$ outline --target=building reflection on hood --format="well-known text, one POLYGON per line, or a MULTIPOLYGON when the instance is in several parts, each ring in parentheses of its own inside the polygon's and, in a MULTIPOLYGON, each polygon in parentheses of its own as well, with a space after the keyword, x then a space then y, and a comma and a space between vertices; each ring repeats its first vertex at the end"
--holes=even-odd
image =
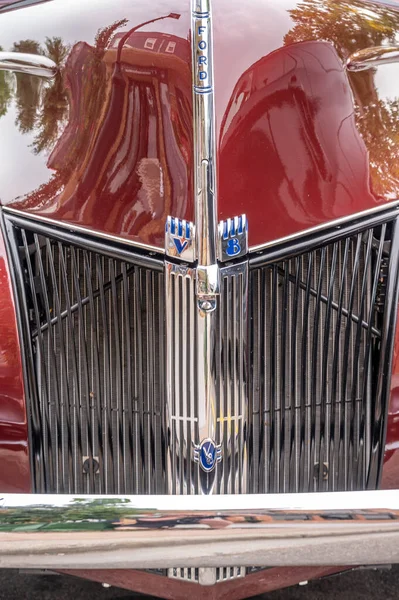
MULTIPOLYGON (((16 207, 61 220, 84 224, 98 230, 121 235, 140 233, 140 241, 162 245, 167 214, 185 214, 192 206, 192 101, 190 65, 191 51, 188 41, 170 34, 134 31, 130 35, 116 30, 125 24, 118 22, 98 33, 95 47, 81 41, 73 46, 62 68, 62 73, 44 92, 40 101, 45 108, 35 123, 37 133, 33 146, 34 153, 53 148, 46 164, 55 175, 46 183, 17 203, 16 207), (69 106, 69 115, 65 123, 62 115, 67 98, 69 106), (62 135, 57 134, 61 123, 62 135)), ((31 99, 19 106, 18 126, 23 128, 30 112, 25 117, 21 106, 34 107, 38 104, 31 99)), ((27 93, 33 93, 24 76, 27 93)))

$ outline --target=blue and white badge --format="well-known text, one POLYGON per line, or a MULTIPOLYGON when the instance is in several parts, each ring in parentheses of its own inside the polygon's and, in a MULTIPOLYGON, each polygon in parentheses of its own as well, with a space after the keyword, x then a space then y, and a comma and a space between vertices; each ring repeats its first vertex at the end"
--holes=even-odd
POLYGON ((193 262, 195 259, 195 227, 193 223, 188 221, 168 216, 165 229, 165 250, 167 255, 184 260, 188 262, 193 262))
POLYGON ((242 215, 220 222, 219 227, 219 249, 218 251, 219 259, 223 262, 241 257, 247 254, 248 250, 248 239, 246 215, 242 215))
POLYGON ((221 462, 222 458, 222 452, 221 445, 217 445, 212 439, 208 438, 203 440, 200 445, 194 447, 194 461, 199 463, 203 471, 207 473, 211 472, 215 467, 217 463, 221 462))

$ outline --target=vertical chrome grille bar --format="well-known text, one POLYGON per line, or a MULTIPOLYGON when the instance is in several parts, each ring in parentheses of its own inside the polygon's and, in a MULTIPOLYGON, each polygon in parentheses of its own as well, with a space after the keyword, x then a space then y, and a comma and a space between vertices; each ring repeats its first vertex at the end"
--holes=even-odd
MULTIPOLYGON (((34 468, 38 471, 35 480, 40 483, 37 487, 37 492, 44 492, 48 485, 55 489, 54 473, 56 468, 54 464, 54 459, 57 460, 52 447, 52 430, 50 417, 48 396, 49 384, 47 380, 47 371, 45 367, 44 352, 45 354, 45 344, 41 330, 39 328, 37 336, 36 357, 36 364, 39 364, 39 369, 36 365, 37 373, 37 391, 38 397, 34 396, 37 402, 32 411, 35 416, 34 440, 38 442, 38 449, 35 455, 34 468)), ((29 278, 29 286, 31 290, 35 290, 35 286, 32 265, 26 233, 23 229, 21 234, 27 273, 29 278)), ((36 292, 31 294, 34 313, 36 322, 40 322, 40 317, 36 292)))
POLYGON ((281 429, 282 440, 281 444, 282 450, 280 460, 280 470, 282 474, 282 480, 281 491, 285 493, 289 479, 289 471, 291 455, 291 447, 289 434, 291 427, 291 413, 289 403, 290 398, 288 393, 286 393, 286 386, 290 379, 290 364, 286 357, 289 356, 289 337, 287 340, 287 331, 290 319, 288 300, 288 283, 289 270, 287 269, 283 275, 281 299, 282 312, 281 327, 280 355, 279 362, 280 393, 282 400, 281 412, 282 416, 281 429))
POLYGON ((381 345, 378 353, 383 356, 387 354, 389 358, 377 372, 376 395, 372 412, 373 429, 371 436, 370 461, 367 486, 371 488, 374 482, 379 480, 382 468, 381 453, 383 452, 384 438, 386 434, 386 412, 385 399, 389 390, 392 361, 392 351, 397 315, 398 291, 398 265, 396 260, 392 260, 392 256, 396 259, 399 254, 398 220, 395 220, 392 224, 390 253, 391 259, 387 264, 387 271, 385 275, 385 298, 380 300, 384 307, 381 328, 381 345))
POLYGON ((345 242, 343 249, 341 248, 343 254, 340 262, 341 266, 340 271, 339 297, 337 311, 337 316, 335 325, 334 344, 334 350, 332 362, 332 399, 336 399, 334 404, 333 413, 333 422, 334 434, 331 439, 332 445, 331 454, 332 470, 331 468, 332 478, 332 491, 337 491, 340 489, 339 474, 339 463, 341 414, 342 404, 340 394, 341 387, 339 381, 342 353, 340 353, 342 312, 344 297, 349 250, 351 240, 348 238, 345 242))
POLYGON ((122 322, 124 323, 123 332, 124 343, 123 348, 123 363, 125 366, 124 376, 122 380, 123 390, 122 389, 123 406, 122 408, 124 417, 123 420, 123 452, 124 460, 123 465, 124 489, 133 489, 133 442, 134 436, 132 419, 131 402, 134 406, 134 397, 132 371, 130 367, 130 358, 133 352, 131 336, 130 332, 132 328, 130 304, 134 304, 134 299, 130 298, 129 289, 129 285, 126 264, 122 264, 123 291, 122 300, 122 322))
MULTIPOLYGON (((300 469, 300 429, 301 431, 299 405, 298 405, 300 393, 298 389, 298 375, 299 353, 300 345, 296 335, 293 335, 291 343, 291 397, 292 395, 291 405, 293 409, 293 422, 291 432, 294 456, 292 461, 293 465, 290 472, 293 476, 294 486, 294 491, 298 492, 300 488, 300 469)), ((298 322, 300 286, 301 258, 297 256, 294 260, 294 278, 293 307, 292 330, 297 332, 298 322)))
POLYGON ((260 458, 262 445, 261 438, 263 432, 262 423, 260 391, 259 381, 261 376, 262 363, 261 356, 261 346, 263 338, 262 331, 261 288, 260 279, 263 274, 261 270, 257 270, 252 275, 251 293, 249 297, 248 313, 253 317, 251 330, 253 338, 249 345, 249 370, 250 380, 252 384, 249 396, 249 410, 252 417, 249 422, 248 426, 249 432, 249 446, 248 450, 249 472, 249 478, 251 482, 251 487, 254 493, 258 493, 262 478, 260 473, 261 467, 261 462, 260 458), (257 353, 253 350, 257 348, 257 353))
POLYGON ((149 309, 146 321, 146 356, 145 356, 147 368, 145 375, 146 387, 147 393, 144 394, 145 401, 144 405, 143 424, 143 438, 145 445, 145 466, 147 478, 146 486, 150 493, 154 493, 154 441, 152 437, 154 420, 154 382, 152 376, 153 370, 154 348, 152 342, 152 333, 154 330, 154 304, 149 300, 153 297, 152 288, 154 274, 147 271, 145 274, 145 292, 146 304, 149 309))
MULTIPOLYGON (((349 480, 347 483, 348 489, 356 489, 358 479, 359 459, 362 460, 363 454, 355 451, 361 443, 359 428, 359 409, 358 392, 362 378, 365 382, 367 379, 368 370, 364 361, 364 345, 362 333, 362 324, 365 312, 368 313, 366 303, 369 303, 369 297, 366 293, 369 280, 371 256, 373 237, 373 232, 371 229, 367 234, 367 241, 363 240, 363 275, 358 277, 360 286, 358 304, 358 315, 359 319, 356 328, 356 332, 354 336, 354 357, 359 357, 359 361, 360 365, 356 369, 356 360, 353 361, 352 374, 352 388, 350 397, 349 408, 351 412, 349 437, 350 449, 348 464, 348 474, 349 480)), ((368 398, 367 392, 363 401, 367 402, 368 398)))
POLYGON ((304 422, 301 428, 303 432, 301 438, 301 444, 302 466, 301 478, 306 492, 311 491, 311 469, 310 465, 311 457, 310 453, 312 420, 311 409, 309 402, 309 387, 311 384, 311 380, 309 376, 309 366, 310 362, 309 349, 310 346, 309 341, 310 336, 309 333, 309 313, 311 312, 310 297, 313 264, 314 258, 313 254, 307 254, 306 258, 307 262, 305 269, 305 287, 304 308, 302 332, 302 358, 301 381, 301 407, 304 413, 304 422))
MULTIPOLYGON (((57 490, 62 489, 67 485, 67 469, 65 465, 64 454, 64 448, 67 447, 67 454, 70 455, 68 439, 65 441, 65 433, 62 429, 61 419, 61 415, 63 408, 62 398, 60 396, 60 373, 57 367, 57 361, 55 344, 49 340, 48 347, 49 360, 53 373, 52 378, 47 374, 47 380, 49 387, 48 393, 50 420, 52 427, 56 432, 56 436, 62 439, 64 443, 57 447, 58 453, 55 462, 55 475, 57 490)), ((42 291, 46 289, 45 267, 43 263, 43 257, 38 236, 34 234, 34 241, 35 253, 37 261, 38 277, 42 291)), ((47 293, 44 293, 44 312, 47 323, 51 323, 51 310, 47 293)))
MULTIPOLYGON (((311 381, 310 404, 312 415, 312 422, 310 443, 311 449, 311 460, 314 467, 311 471, 310 476, 311 491, 317 485, 322 473, 320 458, 322 452, 320 444, 321 431, 320 396, 319 386, 320 382, 320 374, 318 368, 315 374, 311 381)), ((324 247, 316 255, 316 260, 319 264, 315 266, 315 284, 316 292, 313 323, 312 356, 311 361, 312 367, 315 365, 320 365, 319 356, 320 325, 322 308, 321 303, 321 299, 323 283, 323 273, 325 272, 326 254, 326 248, 324 247)))
POLYGON ((139 462, 135 464, 135 469, 133 470, 134 478, 134 492, 138 494, 141 487, 141 483, 143 479, 142 469, 141 442, 141 408, 139 402, 142 392, 142 376, 143 370, 142 359, 140 305, 141 289, 140 270, 134 267, 134 279, 133 296, 131 304, 133 311, 132 317, 133 331, 133 338, 134 352, 137 368, 134 373, 133 419, 133 432, 134 456, 138 457, 139 462))
MULTIPOLYGON (((372 331, 370 327, 367 332, 364 360, 364 367, 366 375, 363 380, 362 393, 362 397, 367 399, 366 405, 362 404, 361 411, 359 431, 359 435, 365 439, 366 457, 370 455, 371 435, 372 437, 371 424, 371 400, 369 392, 369 383, 371 376, 371 372, 372 346, 371 342, 372 338, 372 331)), ((370 323, 374 321, 374 305, 380 280, 381 270, 381 263, 387 227, 383 223, 381 230, 379 245, 374 272, 373 283, 370 296, 369 307, 367 318, 367 322, 370 323)), ((365 488, 367 480, 367 476, 369 465, 368 459, 361 462, 361 473, 358 480, 361 489, 365 488)), ((361 459, 358 452, 357 460, 360 462, 361 459)))
POLYGON ((347 302, 347 311, 343 351, 343 375, 341 381, 341 395, 344 413, 344 433, 342 441, 343 447, 343 471, 342 475, 344 479, 344 483, 345 489, 349 482, 349 475, 348 471, 349 459, 349 441, 351 418, 351 407, 347 397, 347 390, 350 386, 350 380, 348 384, 349 356, 349 345, 351 340, 352 326, 351 314, 353 314, 355 289, 358 279, 360 256, 362 245, 362 236, 360 233, 357 237, 353 262, 351 266, 351 272, 352 278, 350 284, 349 296, 347 302))
MULTIPOLYGON (((330 330, 334 328, 333 322, 332 305, 334 290, 334 286, 337 269, 338 243, 333 244, 331 260, 327 261, 329 273, 328 292, 328 298, 325 317, 323 339, 322 366, 321 413, 321 445, 322 453, 320 457, 320 468, 325 463, 330 465, 330 455, 329 432, 331 427, 332 415, 332 400, 329 395, 329 390, 331 386, 330 378, 331 370, 328 363, 329 355, 329 350, 332 343, 330 330)), ((326 491, 329 491, 329 477, 326 478, 326 491)), ((319 478, 321 473, 319 469, 319 478)))
POLYGON ((121 447, 121 437, 120 419, 122 418, 121 403, 122 374, 121 357, 121 345, 119 319, 117 291, 116 290, 116 279, 117 275, 115 271, 116 266, 112 258, 109 262, 109 275, 111 283, 110 298, 111 296, 110 309, 110 322, 112 325, 112 336, 110 339, 110 344, 113 349, 113 389, 112 394, 113 398, 112 409, 113 416, 112 429, 113 440, 115 448, 115 457, 113 463, 113 467, 115 474, 115 487, 119 493, 123 492, 121 476, 122 472, 121 447))
POLYGON ((103 348, 103 380, 102 385, 103 395, 102 399, 104 404, 102 405, 104 428, 104 481, 105 493, 109 493, 113 486, 113 471, 112 467, 114 454, 112 443, 112 431, 111 400, 111 376, 110 353, 110 342, 109 327, 106 302, 104 290, 104 269, 103 262, 100 256, 97 256, 97 274, 100 300, 99 304, 104 341, 103 348))

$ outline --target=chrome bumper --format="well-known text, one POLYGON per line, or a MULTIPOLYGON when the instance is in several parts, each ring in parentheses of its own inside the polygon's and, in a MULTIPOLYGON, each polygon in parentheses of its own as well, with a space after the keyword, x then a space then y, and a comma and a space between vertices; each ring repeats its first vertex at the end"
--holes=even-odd
POLYGON ((176 567, 257 566, 355 565, 399 562, 399 490, 388 491, 271 495, 203 496, 87 496, 79 497, 56 495, 0 495, 0 568, 96 569, 125 568, 143 569, 176 567))

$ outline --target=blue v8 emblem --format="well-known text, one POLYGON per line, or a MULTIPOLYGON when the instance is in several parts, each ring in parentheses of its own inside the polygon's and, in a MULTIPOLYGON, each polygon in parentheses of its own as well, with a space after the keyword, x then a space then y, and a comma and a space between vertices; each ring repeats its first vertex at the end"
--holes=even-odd
POLYGON ((165 250, 167 255, 184 260, 188 262, 193 262, 195 259, 195 247, 194 243, 195 233, 195 227, 192 222, 175 218, 169 216, 166 221, 165 234, 165 250))
POLYGON ((208 473, 212 471, 215 467, 217 463, 221 462, 222 458, 222 452, 221 445, 216 445, 212 439, 208 438, 202 441, 201 444, 194 446, 194 461, 200 464, 202 470, 208 473))
POLYGON ((248 246, 247 223, 245 214, 220 222, 219 227, 219 243, 218 256, 220 261, 224 262, 233 259, 241 257, 247 254, 248 250, 248 246))
MULTIPOLYGON (((220 261, 224 262, 243 257, 248 253, 248 236, 246 215, 240 215, 220 222, 218 226, 218 243, 217 256, 220 261)), ((196 260, 196 251, 195 226, 192 222, 169 216, 168 215, 165 228, 165 249, 166 255, 191 263, 196 260)))

